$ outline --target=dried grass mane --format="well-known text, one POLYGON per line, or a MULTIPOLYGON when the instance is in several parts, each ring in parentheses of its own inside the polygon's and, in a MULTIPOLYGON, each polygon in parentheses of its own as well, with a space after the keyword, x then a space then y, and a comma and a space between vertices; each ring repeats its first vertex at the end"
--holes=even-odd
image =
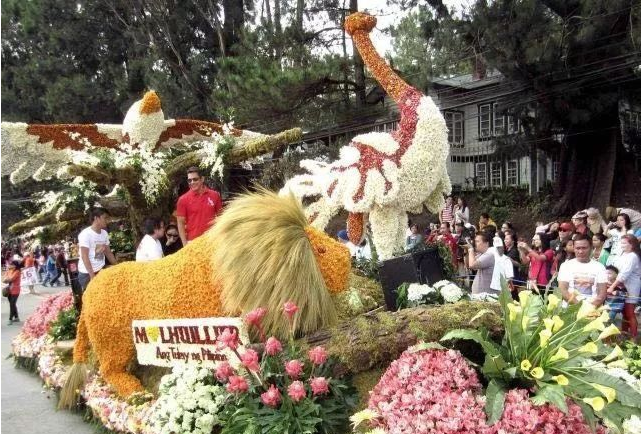
POLYGON ((337 320, 337 313, 314 253, 314 246, 306 234, 308 224, 300 203, 292 196, 282 197, 261 187, 257 192, 244 195, 231 202, 217 219, 213 228, 206 234, 217 247, 214 252, 212 265, 222 286, 221 300, 224 311, 232 313, 245 313, 257 307, 278 306, 278 310, 273 309, 267 312, 263 324, 266 331, 282 337, 287 335, 291 326, 280 308, 287 301, 293 301, 299 308, 294 325, 296 332, 304 334, 329 326, 337 320))

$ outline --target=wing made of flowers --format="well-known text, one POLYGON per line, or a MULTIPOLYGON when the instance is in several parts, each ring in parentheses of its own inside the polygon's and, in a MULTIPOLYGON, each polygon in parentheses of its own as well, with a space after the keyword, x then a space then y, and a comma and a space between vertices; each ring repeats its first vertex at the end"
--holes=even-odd
POLYGON ((112 148, 117 146, 121 137, 119 125, 101 124, 56 124, 48 125, 2 122, 2 175, 9 175, 12 182, 17 183, 31 177, 37 180, 48 179, 56 175, 57 169, 73 160, 73 151, 83 150, 89 145, 112 148))
POLYGON ((236 143, 240 144, 263 137, 263 134, 258 133, 246 130, 240 130, 232 127, 227 124, 221 124, 213 122, 187 119, 170 119, 164 121, 165 128, 160 135, 157 142, 157 147, 169 147, 176 144, 188 143, 207 140, 218 135, 233 135, 236 139, 236 143))

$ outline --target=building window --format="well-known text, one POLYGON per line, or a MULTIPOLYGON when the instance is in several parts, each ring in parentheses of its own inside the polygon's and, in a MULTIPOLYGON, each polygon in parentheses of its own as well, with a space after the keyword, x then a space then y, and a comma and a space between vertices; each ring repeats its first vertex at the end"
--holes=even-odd
POLYGON ((519 132, 519 120, 513 115, 508 115, 507 118, 507 134, 515 134, 519 132))
POLYGON ((505 134, 505 116, 496 112, 496 106, 497 105, 493 104, 493 117, 494 123, 493 121, 494 126, 493 130, 495 136, 501 136, 505 134))
POLYGON ((512 186, 518 186, 518 160, 511 160, 507 162, 507 167, 506 174, 507 180, 507 185, 512 186))
POLYGON ((552 181, 556 182, 559 179, 560 163, 559 161, 553 161, 552 164, 552 181))
POLYGON ((502 177, 501 162, 490 162, 490 183, 491 187, 501 187, 502 183, 502 177))
POLYGON ((483 188, 487 187, 487 162, 475 163, 475 170, 476 188, 483 188))
POLYGON ((484 104, 479 106, 479 138, 484 138, 491 137, 492 131, 492 104, 484 104))
POLYGON ((626 111, 625 121, 627 121, 627 127, 639 131, 641 131, 641 112, 629 111, 630 110, 626 111))
POLYGON ((464 126, 463 113, 461 112, 446 111, 444 114, 445 119, 448 130, 448 141, 451 146, 457 148, 462 148, 464 145, 464 126))

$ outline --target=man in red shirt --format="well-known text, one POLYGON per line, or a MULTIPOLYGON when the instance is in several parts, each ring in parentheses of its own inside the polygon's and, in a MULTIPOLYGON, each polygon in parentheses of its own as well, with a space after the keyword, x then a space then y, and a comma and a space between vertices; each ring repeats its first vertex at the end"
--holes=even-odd
POLYGON ((213 223, 216 217, 220 212, 222 208, 222 202, 220 194, 216 191, 208 188, 204 182, 204 176, 202 176, 199 169, 195 167, 190 167, 187 172, 187 178, 189 185, 189 191, 178 198, 176 214, 179 234, 183 244, 184 245, 204 233, 213 223))

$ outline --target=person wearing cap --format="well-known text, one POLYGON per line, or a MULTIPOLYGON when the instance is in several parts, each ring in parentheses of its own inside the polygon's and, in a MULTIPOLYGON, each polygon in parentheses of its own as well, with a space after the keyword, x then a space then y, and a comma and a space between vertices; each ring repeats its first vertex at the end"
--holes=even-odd
POLYGON ((574 232, 584 236, 588 235, 587 217, 589 217, 585 211, 578 211, 572 218, 572 222, 575 228, 574 232))
POLYGON ((8 268, 3 277, 3 283, 8 284, 9 285, 8 292, 8 299, 10 307, 10 312, 8 325, 12 325, 14 322, 19 323, 20 321, 17 308, 17 301, 20 294, 21 278, 21 261, 15 261, 10 262, 8 268))
POLYGON ((573 224, 569 222, 562 222, 559 226, 558 234, 558 238, 550 241, 550 247, 555 253, 555 254, 559 252, 561 244, 563 244, 572 238, 575 229, 573 224))
POLYGON ((505 279, 509 287, 512 288, 512 280, 514 276, 512 260, 505 254, 505 248, 503 240, 496 235, 493 239, 493 244, 495 256, 495 260, 490 287, 491 290, 498 292, 502 291, 501 282, 501 278, 505 279))

